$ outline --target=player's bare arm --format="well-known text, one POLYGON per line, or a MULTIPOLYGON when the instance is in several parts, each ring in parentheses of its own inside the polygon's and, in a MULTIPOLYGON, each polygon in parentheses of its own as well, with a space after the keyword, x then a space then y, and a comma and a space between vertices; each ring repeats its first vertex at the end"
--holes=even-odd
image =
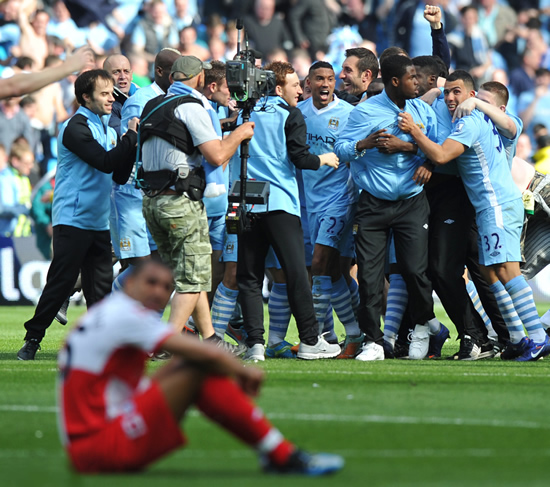
POLYGON ((470 115, 474 109, 478 109, 490 118, 496 126, 500 133, 505 137, 509 139, 514 139, 517 134, 517 127, 513 121, 502 109, 477 98, 469 98, 457 106, 453 115, 453 122, 457 119, 470 115))
POLYGON ((264 378, 264 374, 262 370, 254 367, 244 367, 240 361, 224 350, 209 343, 201 342, 193 338, 189 338, 183 335, 175 334, 165 340, 162 345, 163 350, 181 357, 187 361, 199 365, 202 370, 215 374, 233 377, 239 384, 244 392, 252 396, 257 396, 264 378))
POLYGON ((447 163, 461 155, 465 150, 464 145, 451 139, 446 139, 442 145, 437 144, 429 139, 414 122, 412 116, 406 112, 401 112, 399 116, 399 128, 403 131, 410 134, 414 138, 420 149, 427 157, 431 161, 436 164, 442 165, 447 163))
POLYGON ((431 106, 435 101, 441 94, 441 90, 438 88, 433 88, 429 90, 419 98, 426 103, 431 106))

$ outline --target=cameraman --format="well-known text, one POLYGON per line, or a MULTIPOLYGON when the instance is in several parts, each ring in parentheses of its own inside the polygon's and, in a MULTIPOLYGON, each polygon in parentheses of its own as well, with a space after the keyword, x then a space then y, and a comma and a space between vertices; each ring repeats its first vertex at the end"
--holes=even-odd
MULTIPOLYGON (((270 194, 267 207, 260 205, 253 206, 251 210, 253 216, 252 229, 239 235, 238 250, 237 279, 241 296, 245 328, 248 334, 246 342, 249 348, 245 358, 253 360, 264 360, 265 349, 264 340, 262 286, 265 268, 265 259, 271 244, 287 277, 289 305, 296 320, 301 341, 298 353, 299 358, 307 359, 330 358, 340 354, 340 346, 327 343, 320 335, 314 311, 311 290, 305 263, 303 233, 300 220, 300 207, 295 168, 316 170, 323 165, 338 168, 338 159, 334 153, 323 154, 319 156, 309 153, 306 141, 306 126, 303 116, 296 106, 302 91, 298 76, 289 62, 274 62, 267 65, 266 69, 275 72, 275 96, 271 96, 257 105, 250 118, 255 124, 255 137, 250 141, 247 178, 270 182, 270 194)), ((240 164, 240 151, 233 157, 232 164, 240 164)))
POLYGON ((211 69, 210 63, 204 63, 194 56, 182 56, 173 63, 169 80, 173 82, 166 96, 157 97, 147 103, 142 114, 143 125, 141 131, 143 168, 146 182, 155 174, 162 175, 167 174, 175 179, 175 173, 180 174, 175 184, 165 184, 156 197, 143 198, 143 213, 149 229, 157 245, 160 258, 174 270, 176 285, 169 320, 181 331, 192 313, 204 339, 210 339, 230 350, 229 344, 219 340, 213 332, 206 293, 211 289, 211 250, 206 212, 201 198, 189 188, 182 192, 179 186, 185 184, 200 165, 203 157, 211 164, 219 166, 229 159, 243 140, 251 138, 254 132, 254 123, 246 123, 239 127, 223 140, 215 131, 211 118, 203 104, 200 92, 204 86, 204 69, 211 69), (179 105, 176 100, 161 106, 161 102, 168 101, 174 95, 184 95, 179 105), (146 130, 148 126, 152 127, 150 137, 146 130), (184 152, 181 142, 187 145, 184 152))

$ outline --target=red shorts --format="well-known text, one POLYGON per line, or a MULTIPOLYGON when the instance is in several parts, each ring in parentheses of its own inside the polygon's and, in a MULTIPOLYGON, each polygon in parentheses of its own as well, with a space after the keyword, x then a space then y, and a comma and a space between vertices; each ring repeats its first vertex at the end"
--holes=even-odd
POLYGON ((102 472, 133 471, 142 469, 152 462, 185 443, 186 441, 158 385, 154 381, 148 389, 134 396, 133 400, 134 410, 119 416, 106 424, 102 430, 89 436, 77 439, 69 444, 68 453, 75 468, 81 472, 102 472))

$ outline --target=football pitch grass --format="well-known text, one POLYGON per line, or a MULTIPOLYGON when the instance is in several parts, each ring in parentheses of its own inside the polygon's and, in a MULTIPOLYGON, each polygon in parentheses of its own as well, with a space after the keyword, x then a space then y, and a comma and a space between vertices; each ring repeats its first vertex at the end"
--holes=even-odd
MULTIPOLYGON (((22 323, 32 315, 33 308, 2 307, 0 311, 0 487, 51 486, 103 487, 118 486, 263 486, 419 486, 550 486, 550 359, 529 363, 503 362, 497 359, 474 362, 389 360, 381 362, 269 360, 260 365, 267 373, 267 379, 258 403, 285 435, 304 449, 338 453, 346 458, 344 471, 326 478, 315 478, 267 476, 260 473, 255 453, 191 410, 184 424, 189 446, 171 454, 145 472, 129 475, 79 475, 71 471, 58 439, 55 411, 56 354, 68 328, 53 322, 35 362, 16 361, 16 353, 22 344, 22 323)), ((453 354, 459 346, 454 340, 448 340, 443 351, 444 356, 453 354)), ((70 307, 70 324, 82 312, 82 308, 70 307)), ((439 309, 438 315, 443 322, 450 323, 439 309)), ((541 314, 548 309, 548 305, 538 307, 541 314)))

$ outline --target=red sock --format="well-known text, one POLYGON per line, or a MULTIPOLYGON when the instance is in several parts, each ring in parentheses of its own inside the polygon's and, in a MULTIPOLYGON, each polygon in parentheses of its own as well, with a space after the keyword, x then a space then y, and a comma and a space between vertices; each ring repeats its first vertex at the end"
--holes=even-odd
POLYGON ((267 454, 272 461, 278 464, 284 464, 295 449, 268 420, 263 413, 231 379, 221 376, 210 376, 204 382, 198 400, 196 404, 200 411, 212 420, 216 422, 247 444, 257 449, 262 453, 267 454))

